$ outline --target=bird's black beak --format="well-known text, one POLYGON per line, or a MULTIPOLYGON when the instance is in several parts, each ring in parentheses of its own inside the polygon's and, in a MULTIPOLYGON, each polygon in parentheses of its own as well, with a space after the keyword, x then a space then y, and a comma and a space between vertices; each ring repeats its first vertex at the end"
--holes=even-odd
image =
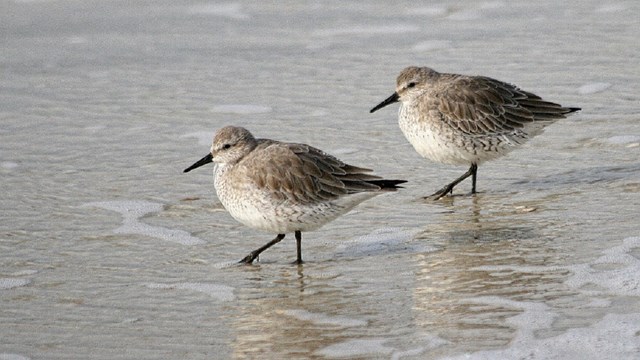
POLYGON ((388 105, 399 101, 399 96, 397 92, 393 92, 395 93, 389 97, 376 106, 370 110, 370 114, 388 105))
POLYGON ((183 171, 185 173, 202 166, 207 164, 213 162, 213 158, 211 153, 209 153, 201 159, 192 165, 187 168, 183 171))

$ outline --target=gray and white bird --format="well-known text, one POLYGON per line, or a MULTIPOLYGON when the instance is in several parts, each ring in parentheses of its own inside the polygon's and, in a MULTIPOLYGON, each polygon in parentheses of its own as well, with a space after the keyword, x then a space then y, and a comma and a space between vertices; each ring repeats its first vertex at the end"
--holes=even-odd
POLYGON ((214 161, 214 184, 218 198, 233 218, 249 227, 277 234, 276 238, 246 256, 240 263, 252 263, 263 251, 282 240, 287 233, 294 232, 297 245, 297 263, 302 263, 301 232, 314 230, 346 213, 358 204, 377 195, 395 190, 406 180, 385 180, 369 173, 373 170, 349 165, 322 151, 306 144, 290 143, 267 139, 256 139, 246 128, 227 126, 218 130, 214 136, 210 153, 183 171, 187 172, 214 161))
POLYGON ((401 102, 398 119, 400 128, 407 139, 421 156, 440 163, 470 166, 468 172, 428 197, 436 200, 452 192, 455 186, 468 177, 472 177, 472 193, 476 194, 476 178, 478 165, 506 154, 532 137, 541 133, 545 127, 580 109, 575 107, 566 107, 547 101, 536 95, 504 82, 484 76, 470 76, 437 72, 431 68, 410 66, 401 71, 396 82, 396 92, 369 111, 372 113, 392 103, 401 102))

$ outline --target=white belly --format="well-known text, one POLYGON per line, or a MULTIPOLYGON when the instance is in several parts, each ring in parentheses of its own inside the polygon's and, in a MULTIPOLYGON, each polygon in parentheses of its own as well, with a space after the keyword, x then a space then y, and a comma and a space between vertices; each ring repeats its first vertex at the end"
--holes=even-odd
POLYGON ((421 156, 436 162, 455 165, 469 165, 473 163, 478 164, 501 156, 513 149, 515 143, 504 136, 473 136, 454 131, 445 124, 419 120, 407 111, 403 104, 399 112, 399 126, 408 141, 421 156))
POLYGON ((246 226, 272 233, 283 234, 299 231, 307 231, 314 230, 331 221, 350 210, 359 203, 380 193, 381 192, 368 192, 345 196, 331 201, 312 204, 300 204, 287 200, 277 200, 268 193, 249 184, 233 183, 227 180, 222 169, 218 169, 218 172, 214 172, 214 182, 218 198, 233 218, 246 226))

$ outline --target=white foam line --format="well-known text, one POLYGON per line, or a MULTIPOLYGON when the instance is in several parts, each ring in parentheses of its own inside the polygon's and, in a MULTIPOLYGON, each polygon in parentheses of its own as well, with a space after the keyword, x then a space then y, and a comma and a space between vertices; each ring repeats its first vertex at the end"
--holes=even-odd
POLYGON ((192 236, 186 231, 170 229, 162 227, 149 225, 142 222, 139 219, 147 214, 159 212, 163 209, 163 204, 144 201, 107 201, 103 202, 94 202, 83 205, 87 207, 97 207, 117 212, 121 214, 123 218, 123 224, 119 227, 113 230, 116 234, 138 234, 153 237, 183 245, 193 245, 204 244, 205 241, 192 236))
POLYGON ((447 15, 450 10, 449 6, 443 5, 432 5, 434 6, 425 7, 411 8, 406 11, 406 15, 413 16, 425 16, 434 17, 447 15))
POLYGON ((38 270, 32 270, 26 269, 28 270, 21 270, 10 274, 10 276, 24 276, 33 275, 38 273, 38 270))
POLYGON ((409 230, 389 227, 377 229, 368 234, 343 243, 336 247, 336 252, 343 254, 356 255, 382 253, 386 253, 394 249, 398 249, 424 252, 429 251, 435 251, 435 248, 419 245, 419 248, 414 245, 408 247, 404 244, 411 240, 415 234, 419 233, 421 229, 415 229, 409 230))
POLYGON ((574 359, 588 360, 605 359, 631 359, 640 352, 640 343, 636 334, 640 328, 640 314, 608 314, 599 322, 589 327, 583 328, 570 329, 555 337, 536 338, 535 334, 537 331, 550 328, 557 314, 553 313, 548 306, 542 303, 519 302, 497 297, 483 297, 469 300, 470 302, 501 306, 520 308, 523 312, 506 320, 508 324, 513 325, 517 330, 514 338, 507 349, 485 350, 441 358, 441 360, 478 360, 501 359, 574 359))
POLYGON ((556 271, 567 271, 573 274, 565 281, 566 285, 578 290, 583 286, 591 284, 599 286, 602 290, 581 290, 590 295, 603 295, 640 296, 640 280, 637 276, 640 272, 640 259, 630 254, 633 249, 640 248, 640 237, 632 237, 623 240, 623 244, 606 249, 601 256, 589 263, 561 266, 529 266, 507 265, 489 265, 474 267, 469 270, 474 271, 484 271, 497 273, 504 272, 531 273, 546 273, 556 271), (609 268, 595 267, 592 265, 608 265, 613 265, 609 268))
POLYGON ((221 269, 229 268, 233 267, 238 266, 238 261, 227 261, 218 263, 211 265, 214 267, 212 268, 221 269))
POLYGON ((618 136, 613 136, 605 139, 605 141, 611 144, 622 145, 626 145, 640 142, 640 135, 616 135, 618 136))
POLYGON ((4 169, 11 170, 18 168, 20 166, 18 163, 10 161, 3 161, 1 162, 0 163, 0 167, 4 169))
POLYGON ((202 4, 190 6, 187 11, 188 13, 196 15, 206 15, 224 17, 236 20, 245 20, 251 18, 248 14, 242 11, 240 3, 231 3, 215 4, 202 4))
POLYGON ((606 13, 621 12, 627 9, 627 8, 628 7, 623 4, 605 4, 595 9, 596 14, 597 13, 606 13))
POLYGON ((608 83, 589 83, 591 84, 586 84, 578 88, 578 93, 584 95, 588 94, 592 94, 604 91, 612 86, 612 84, 608 83))
POLYGON ((410 350, 397 351, 392 354, 391 359, 393 360, 397 360, 401 359, 405 357, 415 357, 422 354, 423 353, 428 349, 424 347, 417 347, 419 348, 408 349, 410 350))
POLYGON ((590 293, 597 293, 614 294, 622 296, 640 296, 640 278, 636 275, 640 273, 640 259, 628 254, 632 249, 640 247, 640 237, 632 237, 624 240, 622 245, 616 246, 606 250, 603 255, 590 264, 580 264, 566 267, 574 273, 566 282, 567 285, 578 289, 587 284, 594 284, 605 290, 602 291, 591 290, 590 293), (591 265, 610 264, 620 266, 612 269, 594 269, 591 265))
MULTIPOLYGON (((398 350, 393 353, 391 357, 392 360, 398 360, 406 357, 415 358, 425 352, 425 351, 434 349, 450 343, 450 342, 446 340, 435 335, 428 334, 424 334, 424 335, 416 339, 416 342, 422 345, 418 347, 405 350, 398 350)), ((428 358, 424 356, 420 358, 428 358)))
POLYGON ((0 278, 0 290, 12 289, 13 288, 20 287, 28 285, 31 281, 32 280, 27 279, 5 278, 0 278))
POLYGON ((17 354, 7 353, 0 353, 0 360, 31 360, 31 358, 17 354))
POLYGON ((423 346, 402 350, 385 345, 390 339, 379 338, 357 339, 353 339, 327 346, 317 351, 316 354, 328 358, 346 358, 359 357, 368 358, 373 355, 383 355, 386 357, 390 356, 391 360, 398 360, 407 357, 414 358, 431 349, 434 349, 449 343, 448 341, 433 335, 426 335, 418 339, 423 346))
POLYGON ((291 309, 282 311, 284 315, 290 316, 302 321, 308 321, 318 325, 326 325, 335 326, 343 328, 365 326, 369 323, 367 321, 338 316, 331 316, 320 313, 314 313, 301 309, 291 309))
POLYGON ((203 293, 220 301, 231 301, 235 300, 234 289, 233 287, 221 284, 185 282, 187 283, 164 284, 158 283, 148 283, 143 285, 151 289, 173 289, 193 291, 203 293))
POLYGON ((335 28, 329 29, 317 30, 313 32, 313 35, 321 37, 348 36, 371 36, 378 35, 401 34, 412 32, 416 32, 421 29, 417 26, 402 24, 395 25, 373 26, 359 26, 335 28))
POLYGON ((509 265, 483 265, 469 268, 470 271, 477 271, 496 272, 494 273, 503 272, 535 273, 565 271, 569 270, 569 266, 531 266, 509 265))
MULTIPOLYGON (((557 336, 539 339, 535 335, 538 331, 552 328, 552 322, 559 315, 544 303, 520 302, 498 297, 480 297, 467 300, 468 302, 523 309, 522 313, 507 319, 506 322, 517 329, 514 338, 507 349, 486 350, 443 358, 449 360, 467 360, 524 358, 531 359, 601 359, 605 358, 618 359, 634 358, 640 351, 640 340, 637 335, 640 331, 640 313, 620 314, 608 314, 598 322, 588 327, 569 329, 557 336)), ((640 247, 640 237, 631 237, 623 240, 622 244, 605 250, 601 256, 588 263, 549 268, 542 266, 485 266, 473 268, 472 271, 517 272, 545 272, 563 270, 573 273, 564 283, 586 295, 619 296, 640 296, 640 281, 637 276, 640 271, 640 259, 630 253, 640 247), (595 285, 599 289, 593 290, 593 286, 583 290, 584 285, 595 285)), ((592 299, 584 308, 601 308, 608 307, 612 301, 605 299, 592 299)))
POLYGON ((368 355, 390 355, 395 349, 384 345, 384 343, 389 339, 377 338, 372 338, 370 339, 354 339, 335 344, 330 345, 317 351, 316 354, 330 358, 339 358, 356 357, 368 355))

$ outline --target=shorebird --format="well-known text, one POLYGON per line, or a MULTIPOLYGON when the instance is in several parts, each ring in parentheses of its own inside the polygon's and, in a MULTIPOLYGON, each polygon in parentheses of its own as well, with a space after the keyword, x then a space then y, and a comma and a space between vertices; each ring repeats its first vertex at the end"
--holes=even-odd
POLYGON ((482 76, 469 76, 457 74, 441 73, 427 67, 410 67, 403 69, 396 80, 396 92, 369 111, 372 113, 392 103, 401 102, 398 119, 400 128, 407 139, 421 156, 440 163, 456 165, 470 165, 469 170, 460 177, 428 197, 435 200, 452 193, 454 186, 470 176, 472 180, 471 194, 476 194, 476 178, 478 165, 506 154, 532 137, 541 133, 546 126, 580 109, 575 107, 565 107, 545 100, 534 94, 502 81, 482 76))
POLYGON ((284 239, 286 233, 294 232, 297 246, 297 264, 302 263, 301 239, 303 231, 314 230, 346 213, 358 204, 377 195, 398 189, 405 180, 386 180, 371 174, 372 170, 346 164, 335 157, 306 144, 290 143, 267 139, 256 139, 246 128, 227 126, 216 131, 209 154, 183 171, 187 172, 214 161, 214 184, 218 198, 233 218, 249 227, 277 234, 275 238, 243 258, 240 262, 250 264, 265 250, 284 239))

